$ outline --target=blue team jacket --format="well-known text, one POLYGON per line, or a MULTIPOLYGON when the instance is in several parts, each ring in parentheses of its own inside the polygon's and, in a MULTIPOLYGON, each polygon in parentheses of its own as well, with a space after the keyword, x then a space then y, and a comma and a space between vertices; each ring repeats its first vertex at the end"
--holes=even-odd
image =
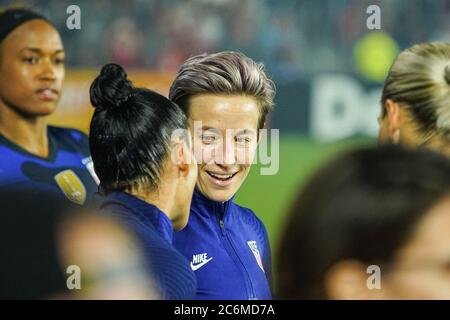
POLYGON ((89 149, 88 137, 78 130, 48 126, 49 156, 44 158, 31 154, 0 134, 0 188, 23 187, 52 193, 63 196, 76 203, 84 205, 97 190, 97 186, 89 149))
POLYGON ((98 198, 96 204, 99 205, 105 215, 109 215, 117 220, 121 223, 134 234, 142 245, 146 266, 154 282, 152 287, 156 287, 161 294, 163 299, 176 300, 187 300, 194 299, 196 290, 196 278, 189 266, 189 262, 172 246, 173 228, 172 223, 166 215, 156 207, 129 194, 124 192, 114 192, 109 194, 101 200, 98 198))
POLYGON ((210 200, 195 190, 193 197, 188 225, 183 230, 174 233, 174 246, 190 261, 190 265, 197 277, 197 290, 196 299, 271 299, 271 255, 267 232, 262 222, 250 209, 244 208, 234 203, 232 199, 223 203, 210 200))

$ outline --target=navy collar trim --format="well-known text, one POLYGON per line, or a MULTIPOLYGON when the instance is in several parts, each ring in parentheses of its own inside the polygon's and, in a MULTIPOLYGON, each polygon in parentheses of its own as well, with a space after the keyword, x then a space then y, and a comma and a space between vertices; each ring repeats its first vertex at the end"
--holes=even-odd
POLYGON ((49 153, 48 157, 42 157, 38 155, 29 152, 23 148, 19 145, 5 137, 4 135, 0 134, 0 143, 5 145, 16 152, 20 153, 26 156, 30 156, 46 162, 54 163, 56 159, 58 152, 58 145, 55 139, 52 134, 50 126, 48 126, 47 131, 48 143, 49 153))
POLYGON ((235 193, 229 200, 223 202, 215 201, 208 198, 199 191, 195 189, 192 200, 191 211, 195 211, 203 215, 209 216, 213 213, 217 211, 218 212, 222 212, 224 217, 226 216, 229 210, 230 204, 231 206, 236 195, 235 193))

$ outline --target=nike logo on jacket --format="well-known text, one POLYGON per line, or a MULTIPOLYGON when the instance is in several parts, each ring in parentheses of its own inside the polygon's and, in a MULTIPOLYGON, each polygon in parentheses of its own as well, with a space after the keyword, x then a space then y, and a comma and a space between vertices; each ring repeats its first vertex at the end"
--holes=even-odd
POLYGON ((207 258, 207 253, 203 253, 205 254, 198 254, 193 256, 193 260, 190 265, 192 270, 195 271, 202 267, 213 259, 213 257, 207 258))

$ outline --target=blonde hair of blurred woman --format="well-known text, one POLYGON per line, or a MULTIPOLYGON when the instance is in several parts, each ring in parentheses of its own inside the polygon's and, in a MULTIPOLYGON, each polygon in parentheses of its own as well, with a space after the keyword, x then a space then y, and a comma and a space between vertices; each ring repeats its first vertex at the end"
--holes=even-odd
POLYGON ((381 142, 399 143, 411 147, 426 147, 450 156, 450 43, 434 42, 414 45, 400 53, 391 67, 384 85, 382 96, 382 112, 380 118, 380 129, 379 138, 381 142))

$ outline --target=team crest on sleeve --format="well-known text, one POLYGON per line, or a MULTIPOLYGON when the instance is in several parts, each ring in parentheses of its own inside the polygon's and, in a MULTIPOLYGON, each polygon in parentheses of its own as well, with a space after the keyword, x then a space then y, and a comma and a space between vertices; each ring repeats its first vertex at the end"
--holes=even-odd
POLYGON ((84 164, 86 168, 91 175, 94 180, 98 186, 100 182, 95 172, 93 162, 91 157, 90 156, 83 159, 82 160, 83 166, 84 164))
POLYGON ((65 170, 57 174, 54 178, 56 182, 59 187, 63 192, 68 199, 76 203, 81 205, 85 203, 86 197, 86 191, 85 187, 82 182, 76 174, 71 170, 65 170))
POLYGON ((265 272, 262 261, 260 253, 258 249, 256 241, 248 241, 247 243, 251 250, 253 254, 254 255, 257 262, 262 271, 265 272))

